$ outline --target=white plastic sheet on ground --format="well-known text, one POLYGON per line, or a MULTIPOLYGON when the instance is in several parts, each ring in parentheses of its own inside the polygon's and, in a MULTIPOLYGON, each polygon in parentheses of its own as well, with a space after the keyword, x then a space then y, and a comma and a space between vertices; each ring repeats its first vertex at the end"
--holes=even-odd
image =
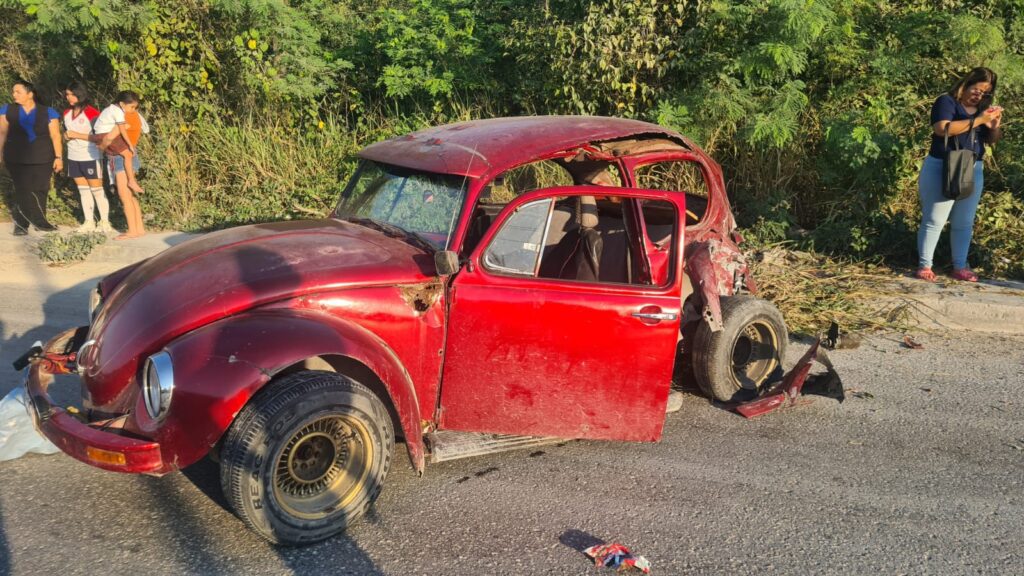
POLYGON ((29 401, 24 387, 16 387, 0 401, 0 462, 17 458, 28 453, 51 454, 61 451, 36 429, 27 408, 29 401))

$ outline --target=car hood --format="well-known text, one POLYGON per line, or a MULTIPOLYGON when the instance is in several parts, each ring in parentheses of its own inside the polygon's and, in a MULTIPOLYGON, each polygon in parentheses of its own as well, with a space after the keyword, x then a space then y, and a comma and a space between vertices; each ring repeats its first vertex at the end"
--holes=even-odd
POLYGON ((208 234, 168 249, 136 267, 107 294, 89 334, 94 343, 79 361, 86 381, 87 405, 106 406, 116 402, 145 359, 175 337, 219 319, 269 303, 316 292, 366 286, 426 282, 434 276, 433 258, 428 252, 382 232, 339 220, 330 219, 242 226, 208 234))

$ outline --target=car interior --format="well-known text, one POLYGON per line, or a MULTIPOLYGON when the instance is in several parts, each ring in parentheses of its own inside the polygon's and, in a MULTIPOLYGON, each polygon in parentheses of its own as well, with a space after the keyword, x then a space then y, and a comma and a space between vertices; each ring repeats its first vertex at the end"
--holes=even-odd
MULTIPOLYGON (((485 265, 492 264, 498 272, 572 281, 649 285, 662 283, 669 278, 668 266, 676 220, 675 209, 671 203, 660 201, 643 201, 612 196, 583 195, 557 198, 550 210, 544 209, 531 216, 525 212, 507 221, 505 227, 511 230, 501 230, 488 250, 485 265), (635 222, 642 222, 647 231, 636 230, 635 222)), ((538 162, 518 167, 495 179, 482 194, 476 207, 464 250, 471 251, 508 201, 525 192, 544 187, 580 185, 617 185, 622 181, 614 164, 588 160, 538 162)))

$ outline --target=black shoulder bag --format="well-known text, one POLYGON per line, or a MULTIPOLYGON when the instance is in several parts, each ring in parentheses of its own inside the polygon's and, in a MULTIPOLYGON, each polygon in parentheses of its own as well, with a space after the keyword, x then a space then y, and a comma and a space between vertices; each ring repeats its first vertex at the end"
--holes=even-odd
POLYGON ((972 116, 969 127, 970 139, 970 148, 961 148, 958 138, 954 137, 955 148, 949 149, 949 122, 944 129, 944 140, 945 154, 943 162, 943 196, 948 199, 959 200, 967 198, 975 192, 974 172, 975 156, 975 142, 974 119, 972 116))

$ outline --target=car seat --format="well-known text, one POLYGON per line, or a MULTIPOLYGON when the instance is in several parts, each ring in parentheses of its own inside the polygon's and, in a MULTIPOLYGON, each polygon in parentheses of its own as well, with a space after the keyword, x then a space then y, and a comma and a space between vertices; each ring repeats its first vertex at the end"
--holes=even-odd
POLYGON ((564 236, 545 253, 540 270, 540 277, 587 281, 598 281, 603 247, 602 235, 597 229, 599 219, 596 201, 593 196, 581 196, 576 198, 574 209, 571 213, 571 219, 564 227, 564 236))

